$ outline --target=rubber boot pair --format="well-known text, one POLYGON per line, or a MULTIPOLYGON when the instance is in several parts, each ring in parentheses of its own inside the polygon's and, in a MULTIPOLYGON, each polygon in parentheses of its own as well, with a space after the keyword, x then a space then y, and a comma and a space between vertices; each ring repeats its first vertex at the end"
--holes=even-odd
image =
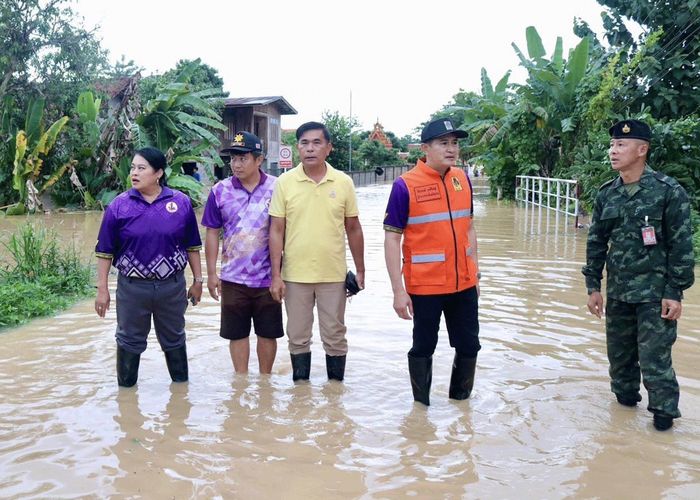
POLYGON ((181 347, 164 352, 168 369, 171 378, 173 382, 188 382, 188 363, 186 349, 186 345, 183 344, 181 347))
MULTIPOLYGON (((476 362, 477 358, 462 356, 456 353, 453 362, 449 393, 450 399, 461 400, 469 398, 474 384, 476 362)), ((424 358, 412 356, 410 353, 408 357, 409 371, 414 400, 427 406, 431 405, 429 397, 432 379, 432 357, 424 358)))
MULTIPOLYGON (((140 354, 130 352, 118 345, 117 348, 117 371, 118 385, 124 387, 131 387, 137 383, 140 361, 140 354)), ((184 345, 176 349, 165 352, 166 361, 170 376, 173 382, 184 382, 188 381, 188 364, 186 350, 186 346, 184 345)))
MULTIPOLYGON (((311 352, 298 354, 290 354, 292 365, 292 373, 293 381, 302 380, 308 380, 310 376, 311 358, 311 352)), ((326 355, 326 359, 327 373, 329 380, 334 380, 343 381, 346 362, 346 356, 332 356, 326 355)))

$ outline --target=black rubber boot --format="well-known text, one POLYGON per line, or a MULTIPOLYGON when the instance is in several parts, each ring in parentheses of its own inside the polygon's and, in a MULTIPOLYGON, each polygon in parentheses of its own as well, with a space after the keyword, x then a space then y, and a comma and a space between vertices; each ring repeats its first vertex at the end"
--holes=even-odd
POLYGON ((414 357, 408 354, 408 365, 414 400, 428 406, 430 405, 429 397, 432 379, 432 357, 426 358, 414 357))
POLYGON ((328 379, 341 381, 344 379, 344 375, 346 362, 346 355, 338 356, 334 356, 326 355, 326 362, 328 379))
POLYGON ((165 352, 165 356, 168 369, 171 378, 173 382, 188 382, 188 363, 186 349, 186 345, 182 345, 181 347, 165 352))
POLYGON ((654 413, 653 420, 653 424, 656 430, 660 431, 664 431, 670 429, 673 425, 673 418, 671 417, 655 414, 654 413))
POLYGON ((473 388, 475 375, 475 371, 477 358, 475 357, 471 358, 455 353, 452 369, 449 393, 449 399, 462 400, 469 398, 473 388))
POLYGON ((132 387, 137 383, 140 360, 140 354, 136 354, 128 351, 117 345, 117 371, 118 385, 124 387, 132 387))
POLYGON ((291 358, 293 373, 293 381, 302 380, 308 380, 310 376, 311 352, 296 354, 290 354, 291 358))
POLYGON ((641 401, 641 395, 637 394, 636 396, 632 397, 616 394, 616 398, 619 404, 630 407, 636 407, 638 402, 641 401))

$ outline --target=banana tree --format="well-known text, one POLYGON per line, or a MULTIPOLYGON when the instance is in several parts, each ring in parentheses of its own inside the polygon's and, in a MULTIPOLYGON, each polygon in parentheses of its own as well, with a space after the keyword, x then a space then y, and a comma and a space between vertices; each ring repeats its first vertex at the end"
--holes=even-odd
POLYGON ((550 58, 546 58, 546 51, 537 30, 533 26, 526 28, 526 34, 528 57, 526 57, 516 44, 512 45, 522 65, 528 72, 527 84, 516 86, 521 108, 528 110, 531 114, 533 133, 539 137, 542 154, 539 159, 541 175, 548 176, 552 174, 563 144, 568 134, 575 132, 581 117, 576 108, 576 89, 585 75, 589 65, 589 38, 584 37, 565 59, 563 53, 563 45, 561 37, 557 38, 554 50, 550 58))
POLYGON ((217 147, 221 144, 213 130, 227 130, 210 99, 220 95, 220 90, 215 88, 194 92, 189 80, 199 61, 197 60, 183 68, 176 81, 165 85, 154 99, 149 100, 144 107, 143 112, 137 118, 133 133, 137 147, 152 145, 167 153, 169 167, 166 172, 168 183, 172 186, 185 191, 197 203, 201 202, 202 186, 191 177, 182 174, 182 163, 192 161, 203 164, 206 169, 211 172, 218 159, 217 147))
POLYGON ((13 176, 13 187, 19 194, 19 202, 8 210, 8 214, 19 214, 27 211, 31 212, 41 207, 40 195, 51 186, 68 170, 74 168, 75 162, 70 161, 60 167, 49 177, 45 178, 41 175, 44 164, 44 159, 53 147, 57 138, 70 118, 65 116, 55 121, 46 131, 43 127, 43 117, 44 101, 40 99, 30 103, 24 130, 18 131, 15 137, 15 150, 13 176))

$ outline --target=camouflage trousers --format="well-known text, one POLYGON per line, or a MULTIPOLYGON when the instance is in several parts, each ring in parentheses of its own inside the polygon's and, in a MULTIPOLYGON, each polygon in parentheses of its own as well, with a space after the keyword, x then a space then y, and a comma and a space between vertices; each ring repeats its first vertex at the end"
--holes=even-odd
POLYGON ((681 416, 678 406, 679 396, 679 388, 672 364, 671 351, 677 335, 677 321, 672 321, 661 318, 661 302, 629 303, 608 298, 606 310, 606 327, 607 349, 612 392, 623 397, 640 399, 640 373, 649 398, 648 410, 655 414, 677 418, 681 416))

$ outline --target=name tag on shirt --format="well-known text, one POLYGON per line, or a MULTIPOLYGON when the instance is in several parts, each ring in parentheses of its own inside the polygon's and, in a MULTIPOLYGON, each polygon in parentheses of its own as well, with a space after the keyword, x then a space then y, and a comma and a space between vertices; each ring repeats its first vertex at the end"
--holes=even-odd
POLYGON ((651 246, 657 244, 654 227, 650 226, 643 226, 641 231, 643 242, 645 246, 651 246))

